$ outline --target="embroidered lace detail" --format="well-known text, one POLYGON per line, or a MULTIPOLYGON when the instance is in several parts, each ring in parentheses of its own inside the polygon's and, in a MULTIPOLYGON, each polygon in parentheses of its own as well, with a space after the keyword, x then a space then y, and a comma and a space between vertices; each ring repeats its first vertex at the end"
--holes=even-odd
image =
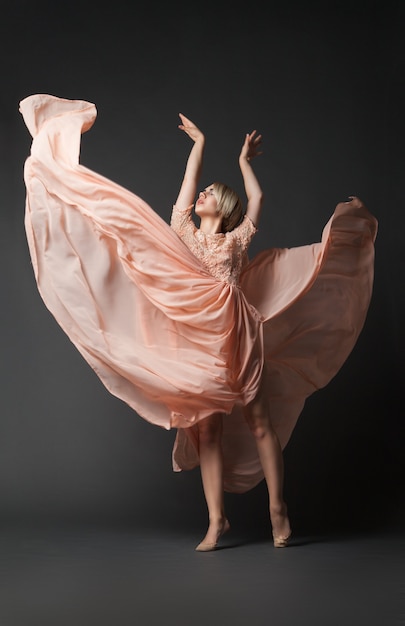
POLYGON ((174 205, 171 220, 171 227, 210 273, 219 280, 233 284, 238 284, 240 274, 244 266, 248 261, 247 250, 252 238, 257 231, 252 221, 246 215, 238 227, 227 233, 206 234, 195 226, 191 216, 192 206, 185 210, 180 211, 174 205))

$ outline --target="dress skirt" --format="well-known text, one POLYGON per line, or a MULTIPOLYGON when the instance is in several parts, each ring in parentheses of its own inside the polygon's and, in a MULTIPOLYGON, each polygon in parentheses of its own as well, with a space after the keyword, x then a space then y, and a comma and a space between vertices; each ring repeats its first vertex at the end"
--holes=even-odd
POLYGON ((46 94, 36 94, 21 101, 20 110, 34 141, 24 169, 26 192, 25 229, 35 277, 44 304, 108 390, 148 421, 166 429, 177 428, 172 467, 177 471, 199 466, 197 422, 214 413, 222 412, 224 424, 223 443, 226 492, 243 492, 253 488, 263 477, 255 443, 243 416, 243 407, 254 399, 264 375, 272 421, 284 449, 308 396, 326 385, 339 370, 351 352, 364 325, 372 293, 377 222, 358 198, 338 205, 325 226, 319 243, 288 249, 267 249, 255 256, 242 271, 239 286, 215 279, 162 218, 140 197, 79 163, 81 134, 92 126, 97 114, 95 105, 86 101, 62 99, 46 94))

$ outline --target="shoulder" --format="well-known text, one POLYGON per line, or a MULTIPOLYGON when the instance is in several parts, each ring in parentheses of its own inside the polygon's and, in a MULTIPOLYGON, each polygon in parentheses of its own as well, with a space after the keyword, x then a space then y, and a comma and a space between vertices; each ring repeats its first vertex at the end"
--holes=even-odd
POLYGON ((191 216, 193 205, 185 208, 180 208, 175 205, 173 205, 170 223, 171 227, 179 234, 186 229, 191 229, 195 232, 196 228, 191 216))
POLYGON ((233 239, 240 241, 244 245, 248 245, 253 237, 256 233, 258 229, 250 218, 246 214, 241 223, 234 229, 228 233, 225 234, 233 239))

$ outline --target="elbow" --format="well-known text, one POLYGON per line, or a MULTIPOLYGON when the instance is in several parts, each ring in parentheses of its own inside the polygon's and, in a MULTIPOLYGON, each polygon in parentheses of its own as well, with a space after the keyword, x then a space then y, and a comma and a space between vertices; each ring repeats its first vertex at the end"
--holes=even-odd
POLYGON ((260 192, 258 193, 256 198, 255 201, 259 208, 262 208, 264 200, 264 195, 262 191, 260 189, 260 192))
POLYGON ((256 206, 260 208, 263 204, 264 198, 263 191, 259 190, 249 195, 248 196, 248 205, 250 204, 256 206))

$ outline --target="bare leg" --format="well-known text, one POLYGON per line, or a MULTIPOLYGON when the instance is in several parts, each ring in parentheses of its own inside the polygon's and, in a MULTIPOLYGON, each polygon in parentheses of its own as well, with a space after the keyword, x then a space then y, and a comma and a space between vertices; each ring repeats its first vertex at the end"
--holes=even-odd
POLYGON ((222 418, 221 414, 216 414, 203 420, 198 424, 199 434, 199 449, 200 467, 204 493, 207 505, 209 517, 209 527, 206 536, 196 549, 199 551, 206 551, 214 549, 221 535, 229 529, 229 524, 225 516, 224 507, 223 482, 223 462, 221 442, 222 432, 222 418))
POLYGON ((286 544, 287 538, 291 535, 291 530, 287 512, 287 507, 283 499, 284 465, 282 451, 278 438, 270 422, 267 397, 262 386, 254 401, 245 408, 245 417, 256 440, 257 447, 269 494, 269 505, 274 543, 276 547, 281 547, 286 544))

